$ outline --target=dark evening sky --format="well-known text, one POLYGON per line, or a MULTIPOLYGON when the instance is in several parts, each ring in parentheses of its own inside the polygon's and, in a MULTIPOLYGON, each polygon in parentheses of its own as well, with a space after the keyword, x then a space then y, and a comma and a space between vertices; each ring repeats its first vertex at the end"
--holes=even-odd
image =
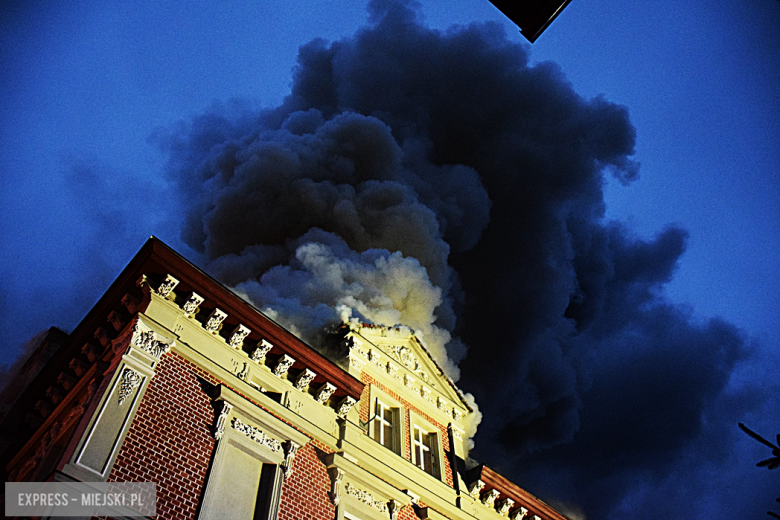
POLYGON ((484 415, 472 456, 562 508, 573 518, 652 519, 675 517, 713 520, 763 517, 775 504, 780 475, 754 466, 769 453, 735 427, 739 420, 771 439, 779 432, 777 368, 780 364, 780 144, 780 1, 638 2, 574 0, 532 47, 486 0, 411 3, 320 0, 210 3, 206 2, 6 2, 0 10, 0 172, 0 228, 2 365, 9 371, 31 337, 53 324, 69 331, 152 233, 313 342, 320 327, 346 315, 391 324, 401 321, 419 329, 462 388, 474 394, 484 415))

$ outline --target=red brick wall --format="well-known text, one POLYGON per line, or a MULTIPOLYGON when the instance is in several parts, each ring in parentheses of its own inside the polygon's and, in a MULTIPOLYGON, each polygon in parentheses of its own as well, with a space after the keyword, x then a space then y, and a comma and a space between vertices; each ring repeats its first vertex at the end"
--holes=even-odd
POLYGON ((109 481, 154 482, 157 486, 157 506, 158 518, 173 519, 189 519, 194 518, 215 442, 211 434, 214 414, 209 397, 203 392, 194 372, 214 384, 213 379, 193 365, 170 352, 162 357, 140 405, 109 477, 109 481))
POLYGON ((361 420, 367 421, 369 412, 369 389, 372 384, 402 405, 403 411, 403 435, 406 440, 404 457, 411 462, 411 449, 410 416, 408 412, 412 411, 433 425, 439 430, 442 451, 442 465, 444 470, 443 481, 453 487, 453 477, 449 451, 450 443, 447 426, 440 423, 435 419, 366 373, 362 371, 361 380, 365 385, 360 403, 360 412, 361 420))
POLYGON ((325 452, 324 446, 313 441, 300 448, 296 454, 293 465, 293 473, 283 484, 278 520, 332 520, 335 516, 335 508, 329 499, 330 481, 325 465, 318 458, 315 444, 317 444, 321 452, 325 452))

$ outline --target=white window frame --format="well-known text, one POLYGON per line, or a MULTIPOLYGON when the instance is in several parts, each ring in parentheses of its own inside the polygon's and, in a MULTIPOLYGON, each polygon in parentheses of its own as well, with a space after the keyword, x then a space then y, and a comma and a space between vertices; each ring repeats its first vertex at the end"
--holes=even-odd
POLYGON ((442 480, 443 471, 442 464, 443 452, 441 431, 423 418, 413 412, 410 412, 410 434, 411 460, 412 464, 438 480, 442 480), (420 455, 425 451, 429 451, 431 458, 431 471, 426 471, 423 465, 420 455), (430 447, 423 444, 418 437, 417 432, 423 433, 429 436, 430 447))
POLYGON ((385 393, 373 386, 370 389, 371 402, 369 420, 369 436, 376 442, 389 451, 403 457, 404 449, 404 442, 405 436, 403 416, 403 408, 400 404, 385 393), (383 415, 384 409, 392 411, 392 447, 387 446, 383 443, 385 434, 383 426, 388 423, 383 415))

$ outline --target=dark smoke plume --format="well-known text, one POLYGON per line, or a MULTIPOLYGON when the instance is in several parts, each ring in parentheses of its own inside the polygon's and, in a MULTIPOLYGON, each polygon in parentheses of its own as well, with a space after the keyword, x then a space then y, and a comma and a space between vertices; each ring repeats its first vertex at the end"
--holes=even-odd
MULTIPOLYGON (((626 185, 637 177, 638 164, 631 160, 636 136, 626 109, 601 98, 580 98, 554 63, 530 65, 526 48, 508 40, 499 24, 483 23, 441 31, 425 28, 413 3, 400 1, 371 1, 369 25, 351 37, 330 43, 317 39, 301 47, 290 94, 278 108, 252 111, 218 106, 167 139, 172 176, 178 181, 187 217, 183 235, 211 272, 309 341, 333 324, 356 318, 389 325, 401 323, 418 330, 436 358, 453 379, 462 371, 461 387, 474 393, 485 416, 474 453, 512 478, 524 474, 514 462, 531 453, 539 469, 535 477, 554 474, 563 484, 618 474, 639 461, 671 458, 703 429, 703 415, 721 393, 735 364, 746 355, 742 337, 733 327, 718 321, 695 325, 684 311, 667 304, 659 294, 685 248, 686 232, 671 226, 649 242, 633 237, 622 227, 604 221, 603 187, 607 173, 626 185), (625 443, 625 418, 640 411, 642 428, 673 420, 677 426, 640 445, 625 443), (611 436, 617 455, 598 465, 603 474, 582 469, 604 453, 603 435, 611 436), (547 447, 573 442, 559 457, 544 458, 547 447), (554 462, 561 471, 547 471, 554 462)), ((614 485, 601 503, 578 489, 566 498, 586 502, 593 512, 607 513, 629 486, 614 485)))

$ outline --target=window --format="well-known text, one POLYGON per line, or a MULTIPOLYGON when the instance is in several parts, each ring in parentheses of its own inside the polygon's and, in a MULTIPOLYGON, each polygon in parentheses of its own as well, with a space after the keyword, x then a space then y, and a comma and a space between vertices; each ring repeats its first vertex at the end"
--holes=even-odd
POLYGON ((405 448, 404 439, 404 431, 402 425, 402 409, 399 403, 377 388, 371 387, 371 407, 367 432, 375 441, 397 455, 403 454, 405 448))
POLYGON ((433 476, 439 478, 438 457, 438 444, 437 435, 416 424, 414 424, 412 434, 412 461, 414 464, 433 476))
POLYGON ((392 451, 396 451, 397 439, 397 422, 398 424, 396 409, 392 408, 378 399, 376 401, 374 417, 374 428, 373 439, 392 451))

